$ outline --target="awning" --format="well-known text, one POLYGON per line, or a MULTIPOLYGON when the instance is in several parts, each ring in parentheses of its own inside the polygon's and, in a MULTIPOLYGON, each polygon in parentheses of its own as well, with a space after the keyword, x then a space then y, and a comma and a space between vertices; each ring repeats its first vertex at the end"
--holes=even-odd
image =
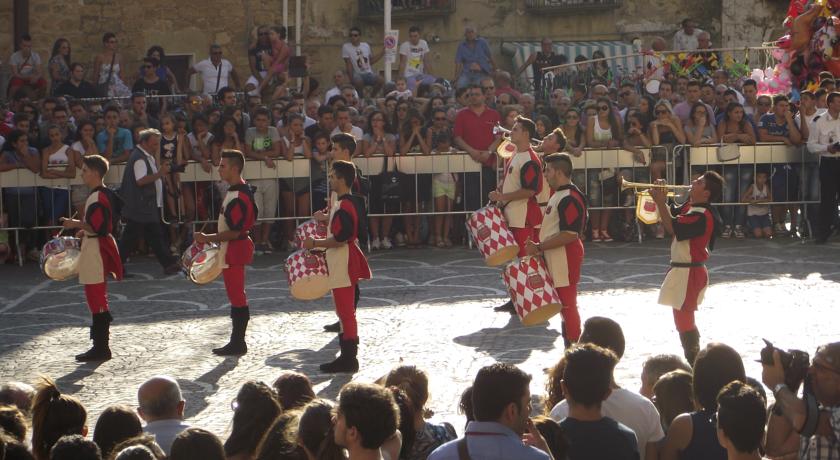
MULTIPOLYGON (((573 62, 576 56, 581 55, 591 58, 593 52, 600 49, 607 58, 614 56, 633 54, 635 50, 633 44, 617 41, 586 41, 582 42, 553 42, 553 48, 556 53, 567 56, 569 64, 573 62)), ((502 44, 502 54, 511 57, 514 70, 518 69, 528 58, 532 54, 542 49, 539 41, 533 42, 506 42, 502 44)), ((607 61, 616 75, 625 74, 643 66, 641 56, 633 56, 607 61)), ((533 77, 532 67, 530 65, 521 76, 518 82, 522 88, 530 88, 533 77)))

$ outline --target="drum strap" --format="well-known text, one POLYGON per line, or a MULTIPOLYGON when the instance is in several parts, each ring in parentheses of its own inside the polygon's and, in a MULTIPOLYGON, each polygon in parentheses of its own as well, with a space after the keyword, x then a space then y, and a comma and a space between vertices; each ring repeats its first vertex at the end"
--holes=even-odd
POLYGON ((699 267, 703 267, 705 264, 701 262, 677 262, 671 261, 670 264, 671 267, 682 268, 699 267))

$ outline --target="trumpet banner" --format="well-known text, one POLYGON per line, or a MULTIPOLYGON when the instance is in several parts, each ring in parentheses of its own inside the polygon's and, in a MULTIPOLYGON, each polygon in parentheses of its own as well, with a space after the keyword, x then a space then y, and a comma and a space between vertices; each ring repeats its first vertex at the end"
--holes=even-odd
POLYGON ((636 215, 639 221, 647 225, 657 224, 660 220, 659 212, 656 204, 649 193, 645 192, 641 192, 637 194, 636 211, 636 215))

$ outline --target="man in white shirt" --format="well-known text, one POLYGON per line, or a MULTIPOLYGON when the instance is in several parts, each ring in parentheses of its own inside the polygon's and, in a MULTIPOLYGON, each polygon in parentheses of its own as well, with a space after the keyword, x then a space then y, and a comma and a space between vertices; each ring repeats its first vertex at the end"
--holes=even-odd
POLYGON ((232 80, 235 88, 240 87, 240 82, 236 71, 231 62, 222 58, 222 49, 220 45, 214 44, 210 48, 210 57, 199 62, 189 69, 188 73, 188 77, 198 73, 202 81, 202 94, 207 95, 216 94, 219 89, 230 86, 229 81, 232 80))
POLYGON ((154 436, 157 443, 165 453, 169 456, 172 443, 178 434, 191 426, 183 422, 184 417, 185 401, 182 396, 180 386, 174 378, 167 376, 155 376, 144 382, 138 389, 138 413, 145 422, 144 432, 154 436))
MULTIPOLYGON (((612 390, 609 396, 602 404, 602 414, 624 424, 635 432, 638 442, 640 459, 657 459, 657 443, 664 438, 664 434, 658 411, 651 401, 635 392, 619 387, 613 378, 612 390)), ((578 343, 591 343, 608 349, 614 352, 620 360, 623 355, 625 344, 623 332, 618 323, 610 319, 602 317, 591 317, 585 323, 578 343)), ((559 422, 569 415, 569 407, 567 401, 562 401, 553 408, 550 414, 551 418, 559 422)))
POLYGON ((14 53, 10 56, 9 63, 11 71, 11 78, 9 83, 8 94, 10 99, 20 88, 25 87, 36 92, 37 99, 43 98, 46 93, 47 82, 42 73, 42 63, 40 55, 36 52, 32 51, 32 38, 27 34, 21 37, 19 42, 20 50, 14 53))
POLYGON ((423 83, 432 84, 436 79, 432 74, 430 63, 427 59, 430 50, 426 41, 420 38, 420 28, 415 25, 410 27, 409 32, 409 40, 402 43, 399 49, 400 58, 399 65, 400 73, 406 78, 409 88, 413 91, 418 84, 423 83))
POLYGON ((691 18, 685 18, 681 24, 682 28, 676 32, 673 38, 673 50, 678 51, 693 51, 698 49, 698 37, 703 31, 700 29, 696 28, 696 24, 691 18))
MULTIPOLYGON (((342 87, 348 84, 347 75, 344 70, 340 69, 334 73, 334 80, 335 86, 326 91, 324 98, 324 103, 328 104, 330 99, 335 96, 339 96, 342 95, 342 87)), ((358 100, 358 92, 354 89, 355 96, 358 100)))
POLYGON ((817 118, 809 134, 807 146, 809 152, 820 155, 819 171, 821 198, 818 221, 819 227, 815 232, 815 243, 820 244, 825 244, 831 234, 833 223, 837 216, 837 194, 840 189, 840 93, 832 92, 827 97, 828 110, 825 114, 817 118))
POLYGON ((358 140, 361 140, 364 134, 361 128, 353 125, 352 122, 350 112, 350 108, 341 106, 335 110, 335 118, 336 126, 332 131, 330 135, 331 137, 337 134, 342 133, 350 134, 358 140))
POLYGON ((384 47, 376 54, 372 54, 371 48, 369 44, 365 42, 361 42, 361 30, 357 27, 350 28, 350 42, 343 43, 342 50, 342 58, 344 59, 347 74, 356 88, 359 94, 364 94, 363 90, 365 86, 372 86, 372 94, 376 94, 384 83, 384 79, 373 72, 372 65, 384 56, 384 47))

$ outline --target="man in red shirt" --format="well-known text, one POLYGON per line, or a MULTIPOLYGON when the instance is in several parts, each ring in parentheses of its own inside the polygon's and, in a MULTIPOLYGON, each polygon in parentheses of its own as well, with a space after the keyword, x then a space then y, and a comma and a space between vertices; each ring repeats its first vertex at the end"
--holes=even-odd
POLYGON ((478 85, 472 84, 467 87, 467 94, 468 106, 460 110, 456 115, 454 129, 455 144, 459 148, 467 152, 474 161, 482 164, 482 173, 464 173, 462 182, 464 189, 464 210, 475 210, 481 207, 483 198, 488 196, 491 191, 496 189, 497 179, 497 165, 495 152, 491 148, 496 139, 493 133, 493 127, 500 122, 500 117, 498 112, 486 106, 483 93, 478 85))

